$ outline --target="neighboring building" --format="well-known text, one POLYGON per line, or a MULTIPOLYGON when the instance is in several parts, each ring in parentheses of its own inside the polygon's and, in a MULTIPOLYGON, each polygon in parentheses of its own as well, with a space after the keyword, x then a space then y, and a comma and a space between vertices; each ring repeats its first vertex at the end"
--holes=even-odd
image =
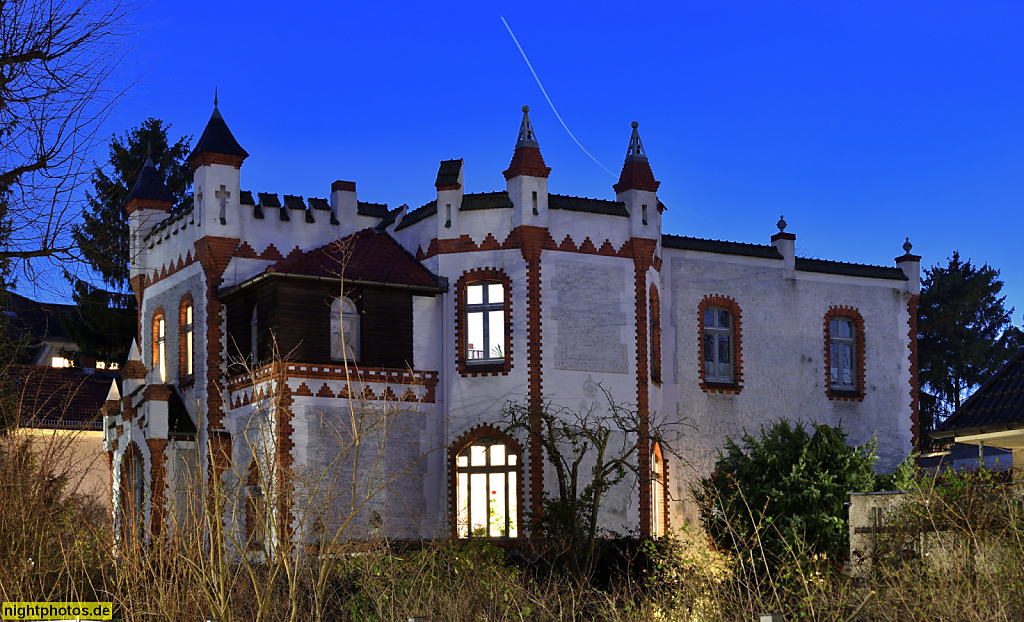
POLYGON ((727 242, 664 234, 656 181, 635 124, 613 200, 549 194, 549 173, 525 107, 504 190, 465 194, 463 160, 441 161, 431 201, 413 210, 360 201, 353 181, 335 181, 328 200, 241 190, 240 169, 247 156, 216 109, 189 159, 194 172, 194 207, 176 210, 149 162, 125 205, 130 218, 131 282, 139 302, 141 335, 124 370, 124 398, 110 404, 105 428, 117 484, 113 497, 124 534, 132 524, 159 532, 189 521, 186 510, 210 472, 220 473, 233 498, 234 529, 258 549, 273 528, 303 540, 336 521, 341 503, 311 521, 308 500, 321 492, 300 476, 328 470, 363 484, 376 473, 395 474, 395 482, 362 508, 346 535, 415 538, 475 534, 504 538, 525 536, 524 510, 535 510, 554 483, 538 444, 504 436, 497 418, 507 400, 584 409, 606 407, 601 388, 638 409, 642 429, 665 418, 686 421, 675 447, 639 445, 639 461, 653 476, 612 491, 603 507, 603 528, 660 536, 693 515, 686 482, 709 471, 724 439, 783 416, 845 425, 855 443, 878 435, 882 470, 898 464, 914 446, 917 430, 916 312, 920 258, 906 251, 892 268, 795 257, 795 237, 781 220, 769 244, 727 242), (364 430, 359 462, 349 453, 353 429, 375 423, 388 426, 364 430), (254 525, 251 517, 264 511, 274 516, 273 525, 254 525))
POLYGON ((64 330, 60 321, 77 311, 73 305, 38 302, 13 292, 7 292, 6 313, 9 319, 12 337, 16 339, 27 339, 26 347, 18 362, 34 366, 71 367, 73 363, 69 354, 78 351, 77 346, 64 330))
POLYGON ((984 456, 986 464, 990 468, 996 467, 991 457, 993 447, 1008 454, 1002 457, 998 466, 1001 470, 1008 467, 1017 470, 1024 466, 1024 349, 1022 349, 963 403, 960 408, 944 421, 937 430, 930 433, 934 439, 965 445, 971 445, 977 448, 974 454, 974 467, 978 464, 979 456, 984 456))

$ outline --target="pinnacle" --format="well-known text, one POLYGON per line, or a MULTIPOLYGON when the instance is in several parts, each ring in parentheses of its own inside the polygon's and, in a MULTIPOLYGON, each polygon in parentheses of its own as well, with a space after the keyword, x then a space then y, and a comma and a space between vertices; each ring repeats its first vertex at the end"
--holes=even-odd
POLYGON ((534 130, 528 114, 529 108, 528 104, 522 107, 523 112, 523 116, 517 142, 515 146, 517 149, 521 147, 530 147, 539 148, 539 144, 534 130))

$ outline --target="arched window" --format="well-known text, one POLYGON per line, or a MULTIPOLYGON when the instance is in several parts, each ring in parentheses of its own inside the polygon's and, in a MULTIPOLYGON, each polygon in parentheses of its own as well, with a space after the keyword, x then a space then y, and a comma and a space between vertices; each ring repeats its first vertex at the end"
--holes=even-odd
POLYGON ((660 303, 658 291, 653 284, 650 289, 649 298, 650 338, 650 353, 651 357, 650 372, 651 380, 659 385, 662 381, 661 340, 661 330, 660 303))
POLYGON ((180 338, 179 343, 179 357, 180 361, 179 380, 193 376, 194 372, 194 311, 191 296, 187 295, 181 303, 179 323, 180 338))
POLYGON ((342 360, 352 363, 360 361, 361 346, 360 341, 361 329, 361 322, 360 315, 355 303, 348 297, 337 298, 332 302, 331 321, 331 358, 337 360, 342 360))
POLYGON ((742 388, 742 351, 740 307, 733 298, 717 295, 706 295, 699 306, 698 313, 699 339, 698 346, 700 362, 699 374, 700 386, 706 393, 739 393, 742 388))
POLYGON ((266 536, 266 524, 267 518, 265 497, 258 464, 255 459, 250 462, 248 470, 246 485, 246 533, 247 551, 264 551, 266 536))
POLYGON ((144 462, 140 451, 136 443, 131 443, 126 450, 122 459, 121 473, 120 510, 122 545, 128 547, 142 544, 144 540, 145 496, 144 462))
POLYGON ((455 454, 455 493, 456 533, 458 537, 518 538, 519 498, 519 475, 521 471, 520 450, 519 444, 498 432, 494 434, 479 435, 455 454))
POLYGON ((656 442, 652 444, 651 457, 651 536, 655 538, 663 537, 667 533, 666 516, 666 501, 667 491, 665 477, 664 461, 660 444, 656 442))
POLYGON ((154 313, 153 320, 153 367, 158 371, 160 382, 166 383, 166 330, 164 313, 161 307, 154 313))

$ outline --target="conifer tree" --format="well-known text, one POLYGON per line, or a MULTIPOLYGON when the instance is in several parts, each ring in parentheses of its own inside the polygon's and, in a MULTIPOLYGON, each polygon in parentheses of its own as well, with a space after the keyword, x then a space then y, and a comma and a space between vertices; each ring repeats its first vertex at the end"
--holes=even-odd
POLYGON ((129 283, 129 243, 128 220, 123 207, 149 155, 152 159, 166 186, 175 199, 175 209, 181 208, 190 198, 187 191, 191 181, 191 173, 185 161, 189 152, 190 137, 183 137, 173 144, 169 144, 167 133, 170 127, 152 116, 122 136, 112 136, 110 143, 107 170, 97 164, 92 176, 93 190, 87 194, 88 208, 83 217, 84 222, 74 228, 73 235, 79 250, 100 284, 65 273, 73 287, 79 317, 67 322, 65 329, 78 345, 82 356, 88 356, 100 361, 123 363, 137 330, 137 304, 129 283))

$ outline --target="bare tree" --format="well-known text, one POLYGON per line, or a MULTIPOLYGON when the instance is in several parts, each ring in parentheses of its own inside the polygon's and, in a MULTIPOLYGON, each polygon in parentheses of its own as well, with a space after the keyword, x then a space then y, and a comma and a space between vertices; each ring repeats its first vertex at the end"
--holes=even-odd
POLYGON ((86 163, 103 121, 123 89, 115 87, 115 71, 130 47, 126 43, 133 32, 126 18, 133 8, 116 0, 0 0, 0 237, 0 263, 12 263, 24 269, 27 259, 50 258, 59 261, 73 258, 74 246, 69 227, 74 216, 75 191, 90 171, 86 163))

